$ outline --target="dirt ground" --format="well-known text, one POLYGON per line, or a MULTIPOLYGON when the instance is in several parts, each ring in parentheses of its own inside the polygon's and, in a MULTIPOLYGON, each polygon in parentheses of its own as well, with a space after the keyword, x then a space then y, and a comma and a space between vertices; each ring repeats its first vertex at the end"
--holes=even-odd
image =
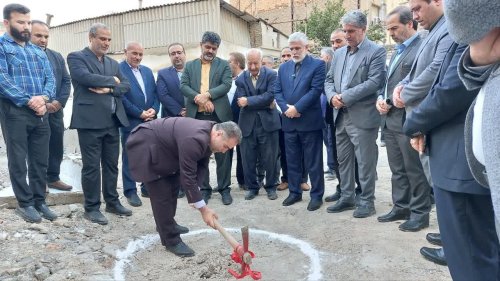
MULTIPOLYGON (((306 209, 310 197, 305 191, 303 201, 289 207, 282 207, 282 203, 289 191, 278 192, 279 198, 274 201, 269 201, 262 190, 258 197, 250 201, 244 200, 244 191, 239 190, 233 176, 233 204, 228 206, 222 205, 219 194, 214 193, 208 205, 219 214, 221 225, 229 229, 235 238, 241 241, 240 228, 248 225, 250 229, 250 249, 256 254, 251 269, 262 272, 262 280, 451 280, 447 267, 439 266, 422 258, 419 252, 421 246, 430 246, 425 239, 425 233, 438 230, 434 210, 431 214, 430 228, 416 233, 406 233, 398 230, 399 223, 378 223, 376 217, 391 210, 390 173, 384 148, 379 148, 378 182, 376 188, 376 215, 365 219, 352 218, 352 211, 335 214, 326 213, 326 208, 331 204, 325 203, 318 211, 310 212, 306 209)), ((162 247, 157 236, 149 200, 142 198, 143 206, 134 209, 132 217, 120 217, 105 213, 109 220, 108 226, 100 226, 83 219, 83 204, 59 206, 52 208, 62 216, 52 223, 45 220, 39 224, 28 224, 16 215, 12 209, 0 209, 0 280, 230 280, 236 280, 227 272, 228 268, 238 269, 238 265, 230 260, 232 249, 220 234, 204 225, 199 212, 189 207, 185 198, 178 200, 177 222, 190 228, 191 232, 183 236, 183 240, 196 251, 195 258, 179 258, 168 252, 162 247)), ((7 186, 9 181, 7 170, 5 148, 0 141, 0 185, 7 186)), ((333 193, 337 181, 326 181, 326 195, 333 193)), ((122 205, 130 207, 122 196, 122 205)), ((215 167, 215 162, 211 161, 211 168, 215 167)), ((215 187, 215 178, 211 179, 215 187)))

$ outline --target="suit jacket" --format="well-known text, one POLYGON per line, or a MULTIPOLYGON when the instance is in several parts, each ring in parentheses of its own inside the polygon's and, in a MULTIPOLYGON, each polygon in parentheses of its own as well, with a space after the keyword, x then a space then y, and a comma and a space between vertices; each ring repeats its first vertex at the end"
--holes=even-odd
POLYGON ((302 62, 300 69, 297 75, 295 74, 295 63, 291 60, 283 64, 279 67, 275 96, 276 101, 283 113, 288 109, 288 105, 294 105, 297 110, 301 115, 301 117, 291 119, 282 114, 282 131, 309 131, 320 130, 324 127, 324 123, 321 110, 321 103, 320 96, 324 90, 325 68, 325 64, 322 60, 316 59, 309 55, 306 55, 302 62))
MULTIPOLYGON (((366 37, 354 59, 348 83, 347 90, 343 92, 341 90, 341 80, 347 53, 347 45, 335 51, 331 67, 325 81, 325 90, 329 104, 333 96, 340 93, 345 106, 350 113, 352 122, 356 127, 364 129, 370 129, 380 127, 380 115, 375 106, 378 94, 384 85, 386 74, 385 62, 386 60, 386 51, 384 47, 377 45, 366 37)), ((333 113, 334 123, 336 122, 339 110, 335 108, 333 113)))
POLYGON ((176 68, 172 66, 170 67, 159 70, 156 83, 158 97, 162 105, 162 118, 167 116, 172 117, 180 116, 181 109, 185 107, 185 103, 184 98, 180 89, 180 82, 176 68))
POLYGON ((448 33, 445 16, 442 16, 429 32, 429 33, 423 40, 416 55, 416 58, 408 75, 401 83, 405 86, 401 94, 401 98, 405 103, 407 112, 409 112, 427 95, 440 68, 445 55, 453 42, 448 33))
MULTIPOLYGON (((227 94, 231 87, 232 82, 231 75, 231 71, 228 62, 217 57, 212 60, 209 76, 209 92, 215 108, 215 112, 220 120, 223 122, 232 120, 232 114, 227 94)), ((194 103, 194 97, 200 92, 201 74, 201 60, 199 58, 186 63, 185 69, 181 81, 181 92, 186 98, 186 106, 187 116, 194 118, 196 115, 198 109, 198 105, 194 103)))
POLYGON ((123 97, 123 103, 125 111, 129 121, 129 126, 125 127, 124 130, 129 131, 144 121, 140 117, 143 111, 153 108, 158 114, 159 108, 159 103, 156 91, 156 86, 153 74, 150 68, 140 65, 139 70, 143 80, 146 93, 146 102, 145 99, 144 94, 132 70, 126 61, 122 61, 120 64, 120 71, 128 80, 130 84, 130 90, 125 93, 123 97))
MULTIPOLYGON (((416 36, 409 46, 407 46, 393 67, 388 69, 386 82, 387 94, 388 99, 392 100, 394 88, 406 77, 410 71, 418 49, 422 41, 420 35, 416 36)), ((382 127, 386 126, 390 130, 398 132, 402 132, 402 128, 406 114, 404 108, 399 108, 392 106, 387 114, 381 115, 382 121, 382 127)), ((392 56, 388 67, 392 65, 393 61, 397 54, 396 50, 392 56)), ((382 88, 381 95, 384 96, 385 92, 385 88, 382 88)))
POLYGON ((67 101, 70 95, 71 89, 71 78, 66 67, 65 61, 61 54, 57 52, 47 48, 46 47, 45 51, 49 60, 54 74, 55 80, 56 92, 54 100, 56 100, 61 103, 62 107, 65 107, 67 101))
POLYGON ((75 129, 102 129, 117 126, 116 122, 113 117, 112 106, 114 99, 115 109, 115 115, 119 122, 118 126, 128 126, 129 124, 122 102, 122 96, 131 89, 127 78, 121 74, 119 65, 115 60, 103 55, 103 63, 99 62, 95 54, 87 47, 82 50, 70 53, 67 59, 73 85, 74 91, 73 112, 71 120, 70 128, 75 129), (103 94, 97 94, 89 90, 89 87, 108 87, 113 89, 113 93, 103 94), (120 84, 115 82, 114 75, 120 80, 120 84))
POLYGON ((251 75, 249 71, 244 71, 242 75, 240 75, 236 81, 237 90, 236 93, 237 98, 246 97, 248 101, 248 105, 240 109, 239 124, 243 136, 247 137, 252 133, 257 116, 260 118, 263 128, 266 132, 270 132, 278 130, 281 128, 281 124, 278 110, 274 106, 271 110, 270 105, 274 102, 275 83, 277 75, 275 71, 267 68, 268 67, 261 67, 255 88, 253 85, 251 75))
POLYGON ((127 141, 126 146, 129 159, 129 168, 133 178, 138 181, 147 183, 165 177, 176 175, 180 177, 180 183, 186 193, 189 204, 203 200, 199 189, 208 170, 208 166, 211 153, 210 145, 210 133, 215 122, 198 120, 190 118, 174 117, 171 118, 163 118, 140 124, 132 130, 127 141))
POLYGON ((488 194, 489 190, 480 185, 474 180, 467 163, 464 145, 464 127, 467 111, 479 90, 468 91, 459 77, 457 70, 459 59, 466 46, 453 43, 443 60, 441 67, 429 93, 406 119, 403 130, 409 137, 421 133, 427 135, 427 143, 431 171, 434 186, 448 191, 475 194, 488 194))

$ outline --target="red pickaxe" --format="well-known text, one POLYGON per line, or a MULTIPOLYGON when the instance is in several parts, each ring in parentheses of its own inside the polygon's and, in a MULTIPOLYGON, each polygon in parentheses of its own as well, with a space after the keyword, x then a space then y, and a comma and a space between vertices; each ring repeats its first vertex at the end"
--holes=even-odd
POLYGON ((241 228, 243 241, 243 246, 237 242, 235 238, 233 237, 215 220, 215 227, 221 234, 234 250, 231 256, 232 260, 237 263, 241 264, 241 274, 231 269, 227 269, 236 279, 241 279, 248 275, 255 280, 261 279, 261 273, 250 269, 250 265, 255 255, 253 252, 248 250, 249 240, 249 233, 248 226, 241 228))

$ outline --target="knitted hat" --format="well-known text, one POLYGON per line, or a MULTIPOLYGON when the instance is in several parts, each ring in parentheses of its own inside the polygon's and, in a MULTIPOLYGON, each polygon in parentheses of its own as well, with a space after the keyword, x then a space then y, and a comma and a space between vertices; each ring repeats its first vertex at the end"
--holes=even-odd
POLYGON ((444 13, 447 20, 447 27, 452 38, 459 44, 469 44, 481 39, 491 30, 496 27, 500 27, 500 0, 444 0, 444 13))

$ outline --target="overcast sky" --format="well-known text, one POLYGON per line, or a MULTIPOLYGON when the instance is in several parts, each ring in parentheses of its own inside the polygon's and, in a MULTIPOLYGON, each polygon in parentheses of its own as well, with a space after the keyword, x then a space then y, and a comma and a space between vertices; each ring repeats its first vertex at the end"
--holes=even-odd
MULTIPOLYGON (((54 0, 0 0, 2 10, 5 5, 11 3, 19 3, 27 6, 31 11, 31 19, 46 20, 46 14, 50 14, 54 15, 51 24, 53 26, 81 19, 114 13, 139 8, 139 0, 54 0)), ((142 6, 145 7, 177 2, 184 2, 181 0, 143 0, 142 6)))

